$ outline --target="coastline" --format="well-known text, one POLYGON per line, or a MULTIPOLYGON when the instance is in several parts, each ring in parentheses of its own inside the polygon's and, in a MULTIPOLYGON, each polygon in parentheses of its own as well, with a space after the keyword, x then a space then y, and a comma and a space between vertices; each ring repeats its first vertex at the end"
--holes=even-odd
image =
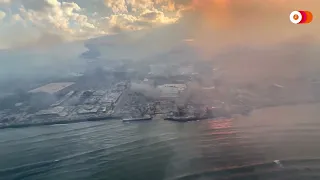
MULTIPOLYGON (((19 128, 42 126, 60 124, 71 124, 83 122, 97 121, 118 120, 123 118, 120 116, 105 115, 107 116, 103 116, 87 117, 83 117, 72 119, 63 119, 54 121, 50 121, 34 123, 15 124, 5 125, 0 125, 0 129, 19 128)), ((263 109, 268 108, 280 107, 285 106, 293 106, 306 105, 319 104, 320 102, 320 101, 316 100, 312 101, 310 101, 298 103, 292 103, 294 102, 288 103, 273 105, 271 105, 261 106, 250 110, 248 113, 244 114, 240 114, 245 116, 249 115, 254 111, 263 109)), ((227 116, 218 116, 211 118, 210 118, 195 119, 191 121, 213 120, 217 119, 235 117, 233 116, 239 115, 239 113, 232 113, 232 112, 227 116)), ((174 121, 173 119, 173 123, 174 122, 184 123, 190 121, 174 121)), ((165 119, 166 118, 162 119, 165 120, 165 119)), ((168 121, 172 121, 172 120, 170 120, 168 121)))
POLYGON ((88 117, 83 117, 71 119, 63 119, 47 121, 42 122, 30 123, 24 123, 19 124, 19 123, 7 125, 0 125, 0 129, 15 128, 21 128, 37 126, 42 126, 60 124, 70 124, 84 122, 100 121, 104 121, 114 119, 121 119, 121 117, 117 116, 113 116, 108 115, 104 116, 88 117))

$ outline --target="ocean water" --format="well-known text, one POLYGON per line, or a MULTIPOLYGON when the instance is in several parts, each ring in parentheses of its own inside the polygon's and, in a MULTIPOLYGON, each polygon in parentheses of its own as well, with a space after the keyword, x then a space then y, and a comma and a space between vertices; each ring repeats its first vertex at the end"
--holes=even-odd
POLYGON ((320 179, 320 104, 275 107, 257 110, 245 117, 240 116, 233 119, 210 120, 186 123, 178 123, 161 120, 154 120, 150 122, 130 123, 123 123, 117 120, 72 124, 0 130, 0 179, 7 180, 98 180, 165 180, 169 179, 188 180, 209 180, 227 179, 256 180, 297 179, 301 180, 320 179))

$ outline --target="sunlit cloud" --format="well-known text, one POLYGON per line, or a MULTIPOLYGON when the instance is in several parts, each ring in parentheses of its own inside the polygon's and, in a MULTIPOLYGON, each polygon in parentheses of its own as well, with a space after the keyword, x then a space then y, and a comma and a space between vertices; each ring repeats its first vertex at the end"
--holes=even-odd
MULTIPOLYGON (((25 35, 25 37, 22 44, 20 39, 15 40, 13 36, 11 42, 4 41, 0 42, 1 46, 9 48, 18 47, 28 41, 33 44, 48 35, 58 37, 64 41, 84 40, 99 36, 117 33, 125 31, 139 30, 143 29, 152 28, 165 24, 171 24, 177 22, 179 18, 178 13, 172 13, 175 7, 173 1, 169 0, 158 1, 146 0, 96 0, 89 4, 84 3, 82 0, 76 0, 72 1, 66 0, 1 0, 0 4, 6 4, 5 11, 0 11, 0 19, 7 18, 25 25, 24 29, 20 29, 24 33, 33 28, 32 36, 25 35), (92 7, 100 6, 100 8, 94 8, 92 7), (166 13, 171 11, 171 15, 166 13), (93 9, 97 11, 92 12, 93 9)), ((0 36, 7 36, 11 34, 10 29, 16 28, 16 23, 8 22, 0 28, 0 36)))
POLYGON ((0 21, 5 18, 6 14, 5 12, 1 11, 0 12, 0 21))

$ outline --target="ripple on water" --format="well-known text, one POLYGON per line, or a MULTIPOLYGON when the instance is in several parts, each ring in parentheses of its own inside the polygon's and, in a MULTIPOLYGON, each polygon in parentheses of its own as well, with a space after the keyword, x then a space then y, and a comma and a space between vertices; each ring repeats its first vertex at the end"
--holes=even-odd
POLYGON ((318 118, 320 114, 314 107, 312 112, 309 107, 294 106, 264 109, 253 113, 247 117, 240 117, 236 119, 226 119, 203 121, 187 123, 176 123, 158 120, 147 123, 124 124, 120 121, 112 121, 74 124, 59 126, 51 126, 17 129, 8 129, 0 132, 0 177, 7 180, 16 179, 34 180, 39 179, 110 179, 114 180, 121 179, 157 180, 168 179, 177 179, 182 180, 197 179, 201 180, 212 179, 251 179, 255 180, 268 179, 320 179, 320 145, 316 142, 320 137, 318 118), (272 161, 279 159, 283 167, 272 161), (285 109, 285 113, 281 113, 281 108, 285 109))

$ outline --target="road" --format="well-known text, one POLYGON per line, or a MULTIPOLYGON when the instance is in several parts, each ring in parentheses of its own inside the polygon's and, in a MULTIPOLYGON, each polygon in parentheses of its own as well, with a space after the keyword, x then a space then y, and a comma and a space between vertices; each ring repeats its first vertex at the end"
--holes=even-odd
POLYGON ((115 106, 114 110, 114 114, 119 114, 121 110, 121 109, 125 104, 126 101, 128 97, 128 94, 130 90, 127 88, 127 89, 123 91, 125 92, 123 92, 115 106))

